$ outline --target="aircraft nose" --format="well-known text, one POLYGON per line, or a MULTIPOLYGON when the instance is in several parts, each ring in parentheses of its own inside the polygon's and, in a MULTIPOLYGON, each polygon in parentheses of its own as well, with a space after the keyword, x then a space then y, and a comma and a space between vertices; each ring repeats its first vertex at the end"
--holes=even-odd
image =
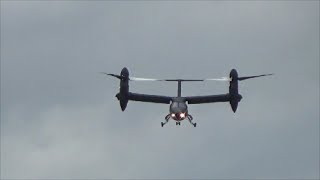
POLYGON ((177 119, 181 120, 185 119, 186 115, 186 113, 182 112, 178 112, 180 113, 176 113, 175 116, 177 119))

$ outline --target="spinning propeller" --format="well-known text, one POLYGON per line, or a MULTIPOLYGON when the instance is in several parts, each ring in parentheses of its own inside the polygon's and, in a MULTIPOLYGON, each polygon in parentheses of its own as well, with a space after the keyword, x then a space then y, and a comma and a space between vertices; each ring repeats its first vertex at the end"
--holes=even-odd
MULTIPOLYGON (((104 72, 100 72, 103 74, 115 77, 121 80, 128 78, 128 80, 133 81, 187 81, 191 82, 204 81, 231 81, 235 79, 231 77, 229 77, 214 78, 200 79, 159 79, 147 78, 131 77, 127 77, 119 75, 106 73, 104 72)), ((260 77, 265 76, 269 76, 274 74, 263 74, 262 75, 250 76, 238 77, 234 80, 236 80, 240 81, 245 80, 260 77)))

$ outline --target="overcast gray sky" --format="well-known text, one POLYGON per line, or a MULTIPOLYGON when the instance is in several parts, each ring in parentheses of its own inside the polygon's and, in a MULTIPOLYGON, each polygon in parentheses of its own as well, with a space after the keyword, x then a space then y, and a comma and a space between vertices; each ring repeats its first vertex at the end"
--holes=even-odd
MULTIPOLYGON (((155 1, 116 2, 112 1, 61 1, 57 2, 23 1, 1 1, 1 178, 148 178, 226 178, 239 179, 258 178, 319 179, 319 1, 201 1, 155 1), (171 122, 162 129, 160 125, 169 109, 168 105, 129 102, 126 112, 121 111, 115 96, 118 90, 118 80, 102 76, 97 72, 119 73, 123 66, 128 67, 132 76, 156 78, 201 78, 226 76, 232 68, 236 68, 240 75, 254 75, 264 73, 275 73, 275 76, 240 82, 240 92, 243 97, 237 113, 233 114, 228 103, 189 106, 189 113, 193 115, 198 127, 194 128, 186 121, 180 127, 171 122)), ((132 82, 129 87, 134 92, 175 96, 177 87, 176 83, 152 82, 132 82)), ((198 95, 226 93, 229 85, 225 82, 183 83, 183 95, 198 95)))

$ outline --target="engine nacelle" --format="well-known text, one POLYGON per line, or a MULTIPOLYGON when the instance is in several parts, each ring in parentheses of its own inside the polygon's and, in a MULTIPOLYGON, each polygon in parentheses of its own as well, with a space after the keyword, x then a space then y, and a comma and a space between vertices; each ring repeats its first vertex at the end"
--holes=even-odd
POLYGON ((238 92, 238 74, 236 70, 234 69, 232 69, 230 73, 230 77, 231 79, 229 87, 230 103, 231 107, 234 113, 235 112, 236 112, 238 105, 239 102, 241 101, 242 97, 238 92))
POLYGON ((129 87, 129 72, 127 68, 125 68, 127 67, 123 68, 120 74, 121 75, 120 84, 120 91, 116 96, 120 103, 121 110, 124 111, 126 108, 128 103, 129 87))
POLYGON ((123 111, 126 109, 128 102, 128 98, 124 96, 123 97, 121 93, 118 93, 116 96, 119 101, 122 112, 123 111))

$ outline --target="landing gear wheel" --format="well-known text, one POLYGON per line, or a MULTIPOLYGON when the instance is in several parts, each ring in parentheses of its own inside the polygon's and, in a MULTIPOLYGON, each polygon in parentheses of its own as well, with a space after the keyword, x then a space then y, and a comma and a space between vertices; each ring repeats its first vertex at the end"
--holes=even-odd
POLYGON ((161 121, 161 127, 165 126, 164 125, 163 121, 162 123, 161 121))
POLYGON ((194 123, 193 126, 196 127, 197 123, 194 123))

